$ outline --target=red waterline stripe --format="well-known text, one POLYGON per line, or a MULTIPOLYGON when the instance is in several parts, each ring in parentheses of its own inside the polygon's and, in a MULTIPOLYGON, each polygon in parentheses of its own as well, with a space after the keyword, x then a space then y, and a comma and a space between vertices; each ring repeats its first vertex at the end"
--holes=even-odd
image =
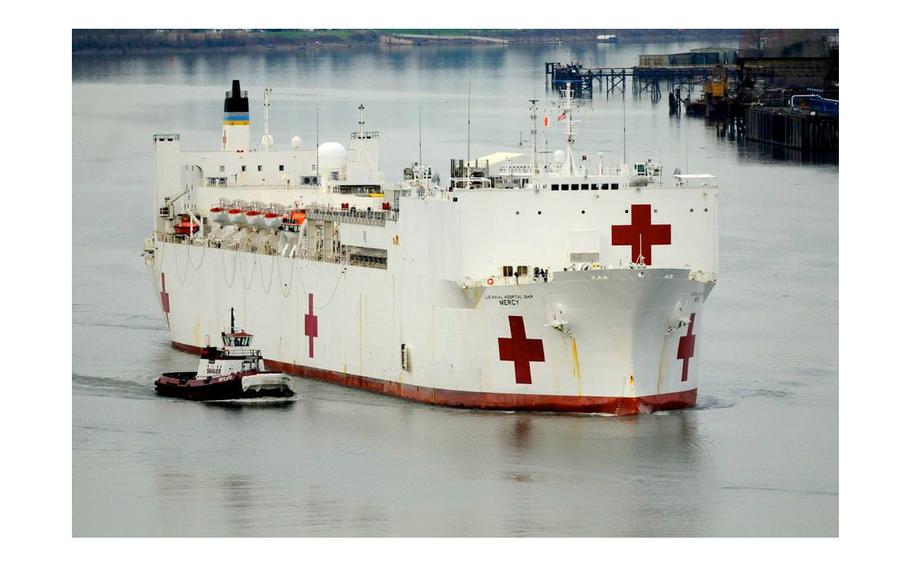
MULTIPOLYGON (((291 374, 423 403, 454 407, 499 410, 598 413, 628 415, 694 407, 697 396, 697 389, 682 392, 636 397, 577 396, 470 392, 417 386, 265 359, 266 366, 271 370, 279 370, 291 374)), ((172 341, 173 348, 190 353, 201 354, 201 348, 172 341)))

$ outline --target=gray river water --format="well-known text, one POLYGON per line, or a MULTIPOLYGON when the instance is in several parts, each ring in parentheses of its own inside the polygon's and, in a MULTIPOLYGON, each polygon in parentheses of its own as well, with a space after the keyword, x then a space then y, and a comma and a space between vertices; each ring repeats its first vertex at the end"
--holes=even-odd
MULTIPOLYGON (((526 99, 536 96, 548 110, 554 98, 545 88, 544 62, 574 59, 597 65, 634 65, 638 54, 684 51, 700 44, 433 47, 240 54, 81 56, 73 58, 73 535, 332 535, 575 536, 836 535, 838 530, 838 368, 837 363, 838 165, 788 159, 761 147, 722 139, 703 119, 670 118, 666 99, 606 97, 597 92, 579 113, 578 149, 604 152, 606 162, 622 158, 624 113, 627 155, 631 159, 658 158, 666 168, 715 173, 721 186, 721 272, 698 329, 702 375, 697 409, 646 416, 618 417, 465 411, 431 407, 303 379, 296 380, 301 399, 289 405, 222 406, 156 398, 151 384, 159 371, 196 368, 196 358, 170 349, 165 323, 139 253, 153 218, 153 133, 179 131, 184 149, 215 149, 219 142, 222 98, 235 77, 250 91, 254 139, 261 133, 261 89, 272 86, 271 127, 277 147, 287 147, 293 135, 313 141, 318 106, 320 139, 344 141, 355 127, 357 104, 365 104, 367 128, 383 132, 382 165, 388 179, 398 179, 402 168, 417 158, 418 108, 422 110, 423 160, 446 174, 449 158, 465 156, 467 89, 471 80, 471 155, 515 147, 529 137, 526 99)), ((563 144, 557 129, 542 129, 551 148, 563 144)))

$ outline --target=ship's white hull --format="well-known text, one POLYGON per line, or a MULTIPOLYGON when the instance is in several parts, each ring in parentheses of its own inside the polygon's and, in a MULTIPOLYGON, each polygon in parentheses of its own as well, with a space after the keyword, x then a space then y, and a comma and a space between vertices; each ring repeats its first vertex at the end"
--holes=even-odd
POLYGON ((437 290, 431 303, 406 291, 415 283, 403 284, 395 271, 158 241, 150 268, 175 347, 195 352, 220 335, 231 306, 237 309, 240 324, 253 332, 269 368, 423 402, 474 408, 598 412, 624 414, 695 405, 699 372, 697 343, 703 303, 714 283, 689 279, 689 270, 662 268, 584 270, 557 272, 546 282, 469 287, 448 280, 430 280, 421 284, 437 290))

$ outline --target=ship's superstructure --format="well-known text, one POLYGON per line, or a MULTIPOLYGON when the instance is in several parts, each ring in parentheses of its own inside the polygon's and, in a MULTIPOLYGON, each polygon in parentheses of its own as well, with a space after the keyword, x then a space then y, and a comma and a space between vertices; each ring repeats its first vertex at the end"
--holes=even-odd
MULTIPOLYGON (((144 251, 174 346, 197 352, 223 325, 227 306, 236 306, 243 325, 258 330, 258 343, 269 368, 429 403, 478 408, 630 413, 694 405, 699 371, 696 345, 703 304, 714 285, 717 271, 717 191, 709 176, 673 175, 666 185, 660 163, 608 165, 576 153, 571 91, 564 94, 559 122, 566 121, 566 150, 538 153, 535 134, 531 155, 505 152, 470 160, 452 160, 450 183, 440 188, 431 169, 419 161, 405 169, 404 182, 385 182, 379 166, 379 133, 365 129, 364 107, 358 107, 358 124, 347 145, 328 142, 307 150, 295 136, 289 150, 276 150, 267 128, 257 149, 249 146, 249 101, 236 81, 226 97, 221 152, 183 152, 177 134, 156 135, 156 228, 144 251)), ((531 103, 532 124, 537 124, 536 100, 531 103)))

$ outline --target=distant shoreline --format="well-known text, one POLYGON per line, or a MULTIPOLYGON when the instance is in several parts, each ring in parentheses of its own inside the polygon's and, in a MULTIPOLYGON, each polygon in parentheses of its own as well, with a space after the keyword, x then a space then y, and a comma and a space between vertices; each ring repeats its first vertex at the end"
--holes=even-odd
POLYGON ((184 54, 202 51, 212 53, 287 51, 376 47, 394 48, 432 45, 479 45, 501 47, 511 44, 559 44, 596 43, 596 36, 606 32, 617 34, 621 43, 652 43, 706 41, 730 42, 739 38, 741 30, 699 30, 72 30, 72 55, 184 54))

